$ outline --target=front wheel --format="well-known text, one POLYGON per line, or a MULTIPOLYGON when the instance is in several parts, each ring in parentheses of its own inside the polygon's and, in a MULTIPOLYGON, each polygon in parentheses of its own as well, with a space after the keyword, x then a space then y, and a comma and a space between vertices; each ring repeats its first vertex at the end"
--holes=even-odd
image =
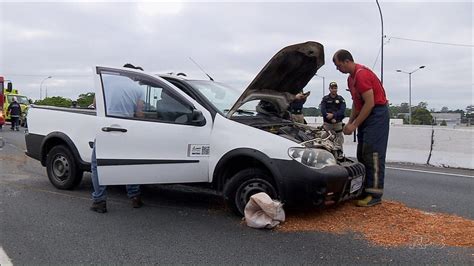
POLYGON ((224 195, 226 202, 236 214, 243 216, 245 207, 252 195, 262 192, 264 192, 270 196, 270 198, 274 199, 278 198, 277 190, 271 181, 271 179, 265 171, 257 168, 252 168, 248 169, 244 169, 233 176, 226 184, 224 190, 224 195))
POLYGON ((49 152, 47 156, 46 163, 47 172, 49 180, 56 188, 61 189, 67 190, 72 189, 78 185, 82 181, 83 171, 79 170, 74 159, 74 157, 71 152, 66 146, 60 145, 52 148, 49 152))

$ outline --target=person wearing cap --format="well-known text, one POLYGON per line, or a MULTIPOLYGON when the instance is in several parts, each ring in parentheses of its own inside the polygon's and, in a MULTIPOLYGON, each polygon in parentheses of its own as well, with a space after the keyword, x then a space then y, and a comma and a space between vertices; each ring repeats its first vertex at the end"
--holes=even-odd
POLYGON ((21 115, 21 107, 17 100, 17 98, 15 95, 12 99, 12 101, 9 105, 7 109, 7 115, 10 115, 11 126, 11 130, 14 130, 19 131, 19 119, 21 115))
POLYGON ((294 100, 290 103, 289 110, 291 117, 292 121, 299 123, 302 123, 306 124, 303 113, 303 106, 306 101, 308 96, 309 96, 310 92, 303 93, 303 91, 302 91, 296 95, 294 100))
POLYGON ((388 102, 384 88, 377 76, 368 67, 355 63, 350 51, 340 49, 333 55, 333 62, 338 70, 342 73, 349 74, 347 81, 353 102, 351 115, 349 121, 343 128, 343 134, 350 135, 357 129, 358 135, 357 158, 365 167, 366 173, 366 177, 364 189, 364 198, 357 201, 357 206, 366 207, 380 204, 384 188, 385 162, 389 131, 389 117, 388 102))
POLYGON ((328 95, 324 96, 321 102, 321 112, 323 117, 324 123, 324 128, 329 131, 333 131, 336 135, 335 142, 337 146, 335 147, 340 149, 342 154, 344 138, 343 133, 343 125, 342 121, 345 116, 346 103, 343 97, 337 94, 338 87, 336 82, 331 82, 329 85, 329 89, 330 93, 328 95))

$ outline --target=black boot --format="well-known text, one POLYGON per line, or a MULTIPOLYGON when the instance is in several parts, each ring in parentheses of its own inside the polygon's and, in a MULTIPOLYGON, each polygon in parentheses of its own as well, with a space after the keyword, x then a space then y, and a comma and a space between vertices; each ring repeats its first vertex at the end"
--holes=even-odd
POLYGON ((106 201, 101 201, 97 202, 93 202, 92 207, 91 205, 90 210, 96 212, 101 213, 105 213, 107 212, 106 201))

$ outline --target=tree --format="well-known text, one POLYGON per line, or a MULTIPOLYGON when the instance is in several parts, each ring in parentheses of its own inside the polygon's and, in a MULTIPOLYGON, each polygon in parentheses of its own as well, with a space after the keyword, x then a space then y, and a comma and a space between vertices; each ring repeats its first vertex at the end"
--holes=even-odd
POLYGON ((428 104, 426 103, 428 102, 420 102, 417 106, 417 108, 427 109, 428 104))
POLYGON ((89 93, 81 94, 79 95, 77 101, 78 106, 81 107, 87 107, 93 103, 93 100, 95 96, 95 93, 91 92, 87 92, 89 93))
POLYGON ((316 108, 317 107, 313 107, 305 108, 304 106, 303 111, 304 116, 321 116, 321 112, 320 109, 316 108))
POLYGON ((409 107, 408 103, 402 103, 400 104, 399 113, 409 113, 409 107))
POLYGON ((443 113, 448 113, 449 112, 449 108, 445 106, 443 107, 442 107, 440 112, 443 113))
POLYGON ((425 108, 416 108, 416 109, 412 114, 412 124, 421 125, 431 125, 433 120, 433 118, 430 112, 425 108))
POLYGON ((389 104, 389 113, 391 118, 396 118, 400 112, 400 108, 399 106, 395 106, 391 104, 389 104))
POLYGON ((44 105, 60 107, 70 107, 73 100, 59 96, 55 96, 53 97, 49 97, 45 98, 42 100, 38 100, 33 103, 39 105, 44 105))

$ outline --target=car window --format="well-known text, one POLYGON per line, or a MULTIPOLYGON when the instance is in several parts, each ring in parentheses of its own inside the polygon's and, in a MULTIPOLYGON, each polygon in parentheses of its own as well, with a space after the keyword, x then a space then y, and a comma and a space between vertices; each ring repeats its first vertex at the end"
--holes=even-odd
POLYGON ((26 96, 12 95, 7 95, 8 101, 9 102, 11 103, 13 101, 13 97, 16 97, 17 98, 17 102, 20 104, 24 104, 29 105, 29 102, 27 97, 26 96))
POLYGON ((236 101, 242 92, 226 85, 217 82, 209 81, 193 80, 189 80, 188 83, 192 85, 196 89, 205 97, 207 98, 209 102, 215 106, 220 112, 224 114, 228 112, 228 111, 236 101))
POLYGON ((105 105, 106 116, 123 118, 140 119, 152 121, 182 124, 189 124, 192 120, 192 115, 194 107, 189 103, 173 93, 169 87, 162 84, 149 82, 139 76, 103 72, 102 77, 105 105))

